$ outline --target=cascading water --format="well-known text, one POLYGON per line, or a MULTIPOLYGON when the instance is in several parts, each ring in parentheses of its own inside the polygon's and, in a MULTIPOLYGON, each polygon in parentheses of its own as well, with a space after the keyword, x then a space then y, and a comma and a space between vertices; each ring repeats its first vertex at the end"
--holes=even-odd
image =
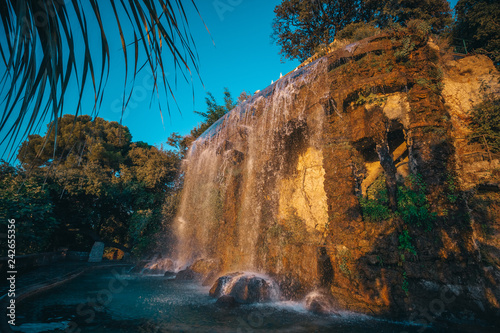
POLYGON ((325 78, 327 62, 323 59, 291 73, 235 108, 211 127, 192 145, 185 162, 185 181, 182 199, 176 222, 177 245, 176 256, 179 263, 187 265, 199 258, 221 258, 223 263, 222 271, 246 270, 277 271, 279 265, 269 270, 265 249, 274 239, 262 239, 270 228, 278 228, 288 211, 294 209, 303 222, 304 236, 317 242, 326 221, 317 216, 315 206, 322 200, 314 200, 315 192, 325 191, 309 181, 311 177, 321 177, 321 161, 313 161, 321 157, 320 150, 325 113, 320 100, 329 94, 325 78), (290 186, 286 182, 299 177, 298 181, 306 184, 295 192, 290 192, 290 186), (302 174, 297 176, 297 163, 303 163, 302 174), (286 188, 288 198, 280 193, 280 187, 286 188), (293 208, 293 200, 300 203, 293 208))

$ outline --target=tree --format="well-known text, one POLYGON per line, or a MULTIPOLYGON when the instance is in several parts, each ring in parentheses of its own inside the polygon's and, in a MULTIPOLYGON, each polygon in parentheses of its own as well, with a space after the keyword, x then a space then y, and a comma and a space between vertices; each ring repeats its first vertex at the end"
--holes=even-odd
POLYGON ((312 56, 319 45, 329 45, 341 30, 353 23, 362 22, 368 23, 375 22, 378 28, 388 27, 392 22, 403 25, 410 20, 417 19, 429 21, 435 33, 441 32, 445 27, 451 23, 451 12, 448 2, 444 0, 358 0, 351 1, 345 0, 310 0, 306 1, 294 0, 282 0, 284 1, 274 9, 276 16, 273 22, 273 33, 271 37, 281 48, 280 54, 289 59, 297 59, 303 61, 312 56))
POLYGON ((224 105, 218 105, 215 98, 211 92, 207 92, 207 96, 205 99, 207 107, 207 112, 193 111, 197 114, 203 117, 204 121, 202 127, 202 132, 204 131, 227 113, 231 111, 237 105, 234 101, 228 88, 224 88, 224 105))
POLYGON ((487 54, 494 62, 498 69, 500 66, 500 2, 493 0, 460 0, 455 7, 456 21, 453 31, 453 37, 460 40, 466 40, 467 49, 471 51, 474 50, 487 54))
POLYGON ((298 59, 302 62, 313 55, 316 47, 321 44, 330 44, 333 40, 337 32, 349 24, 360 19, 360 14, 362 5, 362 1, 358 0, 283 0, 283 2, 274 9, 276 16, 273 22, 273 32, 271 36, 274 42, 281 46, 280 54, 287 59, 298 59))
POLYGON ((29 176, 43 177, 52 202, 54 215, 60 225, 56 232, 56 240, 63 243, 53 243, 60 246, 71 244, 82 250, 88 248, 94 240, 104 241, 107 245, 129 250, 151 235, 161 223, 161 208, 166 196, 174 186, 181 160, 177 154, 141 142, 133 143, 128 128, 115 122, 108 122, 100 118, 91 121, 89 116, 80 116, 66 115, 58 120, 58 141, 53 141, 54 132, 48 132, 44 137, 33 135, 21 146, 18 157, 29 176), (50 149, 39 149, 44 143, 50 149), (52 150, 57 153, 58 158, 54 160, 52 150))
POLYGON ((386 0, 380 1, 372 0, 368 0, 367 5, 371 2, 375 2, 378 4, 373 12, 371 19, 375 20, 379 26, 384 27, 393 22, 402 25, 411 20, 421 20, 426 21, 430 24, 433 33, 441 33, 446 28, 451 25, 452 21, 451 9, 447 0, 386 0))
MULTIPOLYGON (((169 53, 172 67, 181 70, 184 77, 198 72, 197 57, 182 0, 102 1, 91 0, 86 2, 55 0, 43 1, 1 0, 0 13, 3 23, 0 27, 3 35, 0 39, 0 52, 3 63, 1 85, 5 108, 0 121, 0 132, 6 131, 5 136, 0 138, 0 143, 8 142, 12 148, 18 138, 30 133, 50 114, 53 126, 50 131, 57 132, 58 122, 64 109, 64 97, 72 84, 78 91, 79 97, 75 114, 79 113, 84 89, 90 76, 95 97, 95 111, 100 105, 112 62, 108 42, 108 38, 120 38, 125 66, 124 90, 127 90, 129 68, 133 65, 133 78, 145 65, 151 69, 156 86, 163 81, 166 95, 171 92, 166 73, 164 55, 169 53), (97 27, 100 43, 97 47, 88 40, 92 26, 97 27), (82 56, 76 53, 75 46, 76 42, 83 47, 82 56), (130 57, 129 50, 133 46, 134 57, 130 57), (139 62, 142 55, 146 56, 144 64, 139 62), (134 36, 131 40, 125 36, 134 36)), ((126 107, 128 98, 124 96, 122 108, 126 107)), ((186 0, 192 4, 197 11, 194 0, 186 0)))
POLYGON ((167 144, 175 148, 180 158, 184 158, 187 151, 192 143, 206 131, 211 126, 226 114, 236 107, 239 104, 244 102, 251 97, 251 94, 243 91, 238 98, 237 102, 235 102, 227 87, 224 88, 224 105, 219 105, 212 93, 207 92, 207 96, 205 99, 207 107, 207 112, 193 111, 197 114, 203 117, 204 121, 198 126, 191 130, 190 135, 182 136, 177 133, 172 133, 168 139, 167 144))
MULTIPOLYGON (((7 226, 8 220, 14 219, 16 227, 16 254, 27 254, 45 251, 50 244, 53 233, 58 224, 54 216, 53 211, 54 206, 48 192, 47 188, 43 188, 43 179, 32 177, 28 177, 18 168, 12 167, 7 163, 2 161, 0 165, 0 225, 2 225, 3 230, 7 230, 7 226)), ((7 247, 5 243, 0 250, 0 256, 5 256, 7 247)))

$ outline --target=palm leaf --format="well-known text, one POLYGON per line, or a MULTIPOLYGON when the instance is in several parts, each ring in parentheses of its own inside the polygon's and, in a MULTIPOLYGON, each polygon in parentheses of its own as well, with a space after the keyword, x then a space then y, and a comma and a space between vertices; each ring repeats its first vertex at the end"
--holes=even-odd
POLYGON ((4 110, 0 119, 0 144, 7 144, 11 153, 19 141, 35 130, 50 117, 53 122, 54 140, 57 140, 58 119, 62 116, 64 107, 64 96, 76 78, 78 97, 75 114, 81 113, 82 101, 89 77, 94 93, 94 106, 92 114, 96 116, 102 103, 111 65, 108 37, 109 32, 103 22, 103 14, 106 9, 114 14, 107 19, 113 18, 119 33, 125 65, 124 96, 122 103, 122 115, 130 99, 136 75, 145 65, 150 68, 154 81, 154 88, 151 99, 160 94, 159 86, 163 86, 165 95, 173 97, 173 89, 167 77, 166 64, 163 59, 165 54, 169 54, 171 61, 167 67, 173 67, 176 81, 178 71, 188 83, 194 74, 199 77, 198 57, 183 2, 191 4, 199 12, 193 0, 92 0, 48 1, 0 0, 0 34, 4 34, 5 38, 0 37, 0 54, 4 73, 0 80, 1 106, 4 110), (89 40, 89 25, 97 25, 100 35, 100 46, 93 45, 89 40), (130 46, 134 47, 134 58, 132 86, 128 86, 130 55, 127 51, 130 46), (83 40, 84 56, 80 59, 74 53, 75 39, 83 40), (126 41, 125 31, 133 31, 133 40, 126 41), (137 66, 141 55, 146 59, 144 66, 137 66))

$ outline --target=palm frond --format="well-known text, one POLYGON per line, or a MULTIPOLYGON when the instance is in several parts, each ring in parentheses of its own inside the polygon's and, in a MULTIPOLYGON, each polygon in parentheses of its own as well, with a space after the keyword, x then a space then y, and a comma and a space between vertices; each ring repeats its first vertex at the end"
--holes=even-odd
MULTIPOLYGON (((111 64, 108 41, 109 23, 103 24, 103 12, 108 11, 113 15, 107 15, 106 20, 112 20, 116 25, 121 42, 125 66, 124 93, 122 104, 122 113, 128 105, 137 73, 146 65, 150 68, 154 82, 153 94, 160 95, 159 87, 163 86, 165 95, 173 96, 172 87, 168 79, 166 67, 173 67, 177 76, 178 71, 188 81, 195 75, 199 76, 198 57, 182 0, 110 0, 106 1, 56 0, 30 1, 24 0, 0 0, 0 53, 3 70, 0 80, 0 104, 4 110, 0 118, 0 144, 6 144, 11 150, 15 149, 18 140, 24 138, 48 118, 54 122, 53 131, 57 134, 57 123, 63 112, 65 96, 74 78, 77 83, 78 98, 75 115, 81 113, 84 90, 91 82, 94 94, 94 117, 101 106, 111 64), (97 26, 100 33, 100 43, 98 47, 89 41, 89 27, 97 26), (134 59, 132 87, 127 87, 130 57, 128 49, 134 47, 134 59), (84 58, 75 55, 75 41, 83 41, 84 58), (133 31, 133 41, 127 41, 124 31, 133 31), (163 54, 169 54, 172 63, 164 63, 163 54), (141 54, 146 60, 143 66, 137 67, 141 54)), ((199 12, 193 0, 185 0, 193 6, 199 12)))

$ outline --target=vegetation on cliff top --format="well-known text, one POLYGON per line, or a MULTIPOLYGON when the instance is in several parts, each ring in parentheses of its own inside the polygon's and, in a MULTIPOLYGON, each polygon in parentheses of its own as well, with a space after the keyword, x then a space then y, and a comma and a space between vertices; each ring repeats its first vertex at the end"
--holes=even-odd
POLYGON ((312 1, 285 0, 275 8, 276 17, 273 22, 273 31, 272 38, 281 48, 280 53, 287 59, 298 59, 302 62, 313 55, 320 44, 329 45, 344 28, 353 29, 349 24, 361 22, 370 23, 379 28, 385 28, 395 24, 405 25, 408 21, 416 19, 428 21, 434 33, 442 32, 452 21, 450 5, 446 0, 385 0, 381 1, 369 0, 363 0, 353 1, 349 0, 339 1, 328 0, 312 1))
POLYGON ((465 40, 468 51, 474 51, 488 55, 494 62, 498 69, 500 66, 500 23, 500 3, 496 0, 459 0, 455 8, 456 20, 453 31, 453 37, 459 40, 465 40))

